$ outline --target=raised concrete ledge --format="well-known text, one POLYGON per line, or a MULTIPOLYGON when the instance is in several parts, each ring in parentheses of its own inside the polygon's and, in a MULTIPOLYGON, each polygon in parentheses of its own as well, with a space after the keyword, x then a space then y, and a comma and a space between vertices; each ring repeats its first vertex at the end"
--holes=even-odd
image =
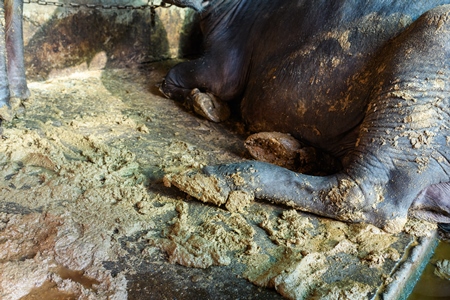
POLYGON ((394 299, 403 300, 408 298, 421 275, 425 267, 433 253, 438 243, 438 235, 436 231, 432 236, 420 237, 418 240, 417 245, 411 246, 413 247, 409 253, 407 251, 405 259, 399 266, 392 276, 393 280, 390 284, 385 287, 383 292, 380 295, 381 299, 394 299))

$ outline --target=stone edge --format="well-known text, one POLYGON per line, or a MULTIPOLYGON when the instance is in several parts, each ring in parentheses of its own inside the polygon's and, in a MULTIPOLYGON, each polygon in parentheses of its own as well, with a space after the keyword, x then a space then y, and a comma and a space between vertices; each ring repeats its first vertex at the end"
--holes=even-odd
POLYGON ((399 300, 406 300, 413 290, 415 286, 433 253, 438 244, 438 236, 437 231, 434 231, 431 236, 418 238, 417 245, 413 245, 410 253, 405 260, 392 275, 393 281, 385 287, 384 291, 380 295, 380 299, 399 300))

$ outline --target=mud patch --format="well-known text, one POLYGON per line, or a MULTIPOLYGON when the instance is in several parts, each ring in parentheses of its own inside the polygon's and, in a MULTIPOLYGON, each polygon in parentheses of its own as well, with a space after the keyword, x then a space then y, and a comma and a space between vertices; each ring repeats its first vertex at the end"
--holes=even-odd
POLYGON ((168 254, 170 263, 177 263, 185 266, 201 268, 205 268, 215 265, 229 265, 233 256, 229 252, 238 252, 243 253, 247 251, 251 252, 257 246, 253 239, 255 232, 252 226, 239 214, 226 214, 216 213, 209 216, 206 220, 189 212, 189 206, 185 203, 181 203, 177 205, 177 210, 179 214, 170 230, 163 239, 150 240, 151 245, 158 246, 168 254), (200 225, 194 226, 192 224, 197 224, 201 221, 200 225))

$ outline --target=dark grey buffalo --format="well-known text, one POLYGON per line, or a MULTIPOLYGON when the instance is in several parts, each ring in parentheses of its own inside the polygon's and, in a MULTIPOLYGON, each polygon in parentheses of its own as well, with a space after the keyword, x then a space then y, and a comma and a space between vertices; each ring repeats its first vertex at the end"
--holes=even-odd
POLYGON ((10 98, 27 99, 30 93, 27 87, 25 73, 23 54, 23 39, 22 24, 23 0, 6 0, 0 2, 0 80, 0 119, 7 119, 11 117, 9 110, 10 102, 10 98))
MULTIPOLYGON (((204 53, 200 58, 180 64, 171 69, 162 85, 162 90, 168 97, 188 102, 199 114, 217 122, 227 117, 227 101, 240 101, 240 112, 249 129, 255 132, 276 132, 292 136, 302 144, 319 149, 337 159, 343 167, 333 175, 311 176, 259 161, 254 161, 207 167, 200 171, 167 179, 200 200, 224 203, 232 195, 248 195, 343 221, 371 223, 390 232, 402 230, 409 213, 434 222, 450 223, 450 5, 450 1, 392 0, 210 0, 170 0, 173 4, 199 10, 204 38, 204 53)), ((270 156, 271 140, 262 138, 256 148, 270 156)))

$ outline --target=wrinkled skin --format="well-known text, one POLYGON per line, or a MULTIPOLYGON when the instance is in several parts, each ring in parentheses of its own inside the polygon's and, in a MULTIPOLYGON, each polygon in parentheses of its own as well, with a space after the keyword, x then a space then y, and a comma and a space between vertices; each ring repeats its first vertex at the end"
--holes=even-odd
POLYGON ((26 82, 23 52, 23 37, 22 24, 23 0, 6 0, 0 2, 0 17, 2 20, 0 28, 0 120, 10 118, 10 98, 17 98, 23 100, 27 99, 30 94, 26 82))
POLYGON ((409 214, 435 222, 450 223, 450 82, 450 10, 449 1, 391 0, 354 1, 350 0, 326 1, 301 0, 297 1, 275 0, 216 0, 205 4, 201 1, 178 0, 169 2, 199 10, 202 18, 201 26, 204 34, 204 53, 201 58, 176 65, 166 77, 160 89, 171 99, 192 102, 192 90, 197 89, 206 96, 212 95, 224 102, 235 100, 240 101, 241 114, 249 129, 255 132, 275 132, 288 133, 303 143, 323 150, 342 162, 342 170, 335 174, 319 177, 297 173, 275 165, 254 161, 207 167, 200 171, 168 179, 175 185, 203 201, 212 196, 185 185, 192 178, 216 181, 215 197, 226 200, 231 192, 240 190, 259 198, 343 221, 371 223, 389 232, 399 232, 403 227, 409 214))

